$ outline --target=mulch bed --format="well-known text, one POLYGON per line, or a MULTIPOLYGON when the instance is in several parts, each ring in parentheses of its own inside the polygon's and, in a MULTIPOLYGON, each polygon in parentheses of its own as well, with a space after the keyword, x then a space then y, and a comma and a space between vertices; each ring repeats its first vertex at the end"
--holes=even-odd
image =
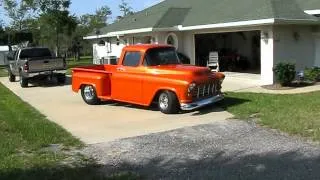
POLYGON ((287 90, 299 88, 310 86, 316 85, 320 85, 320 82, 313 83, 311 82, 300 82, 294 81, 296 82, 292 82, 290 85, 286 86, 283 86, 280 84, 266 85, 261 87, 269 90, 287 90))

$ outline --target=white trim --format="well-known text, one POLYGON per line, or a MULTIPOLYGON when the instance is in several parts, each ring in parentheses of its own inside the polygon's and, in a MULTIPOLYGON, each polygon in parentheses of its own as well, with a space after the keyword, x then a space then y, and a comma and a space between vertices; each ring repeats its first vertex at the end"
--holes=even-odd
POLYGON ((134 34, 139 33, 152 32, 153 30, 153 28, 139 28, 141 29, 136 29, 121 31, 110 32, 106 34, 100 35, 96 35, 84 37, 83 39, 87 39, 87 40, 91 39, 95 39, 109 37, 121 36, 125 34, 134 34))
POLYGON ((145 28, 135 29, 122 31, 118 31, 107 33, 107 35, 108 37, 120 35, 129 34, 143 33, 148 32, 152 32, 153 30, 153 28, 151 27, 149 28, 145 28))
POLYGON ((320 9, 316 9, 314 10, 305 10, 304 12, 311 15, 315 15, 320 14, 320 9))
POLYGON ((82 38, 86 40, 92 39, 96 39, 100 38, 96 35, 94 36, 87 36, 82 38))
POLYGON ((241 26, 257 25, 268 24, 273 24, 275 21, 275 19, 271 18, 273 19, 263 19, 259 20, 241 21, 236 22, 224 23, 212 24, 204 25, 188 26, 184 27, 181 25, 178 26, 180 31, 193 30, 203 29, 218 28, 230 27, 241 26))

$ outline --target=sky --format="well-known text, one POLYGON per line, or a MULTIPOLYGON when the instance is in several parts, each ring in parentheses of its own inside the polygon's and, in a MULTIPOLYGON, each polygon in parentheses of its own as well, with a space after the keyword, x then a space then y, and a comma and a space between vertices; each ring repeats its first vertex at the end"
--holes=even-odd
MULTIPOLYGON (((113 13, 111 18, 114 20, 120 14, 118 6, 121 2, 121 0, 71 0, 72 3, 70 9, 71 13, 77 15, 77 16, 89 13, 93 14, 99 7, 106 5, 110 7, 113 13)), ((132 7, 134 11, 139 11, 156 4, 162 1, 160 0, 126 0, 127 3, 132 7)), ((0 7, 0 19, 4 20, 7 25, 9 20, 8 20, 2 7, 0 7)))
MULTIPOLYGON (((72 0, 71 8, 71 12, 76 13, 74 14, 80 15, 88 13, 93 13, 100 7, 104 5, 106 5, 110 7, 113 13, 112 18, 114 19, 120 14, 118 6, 121 2, 121 0, 72 0)), ((132 7, 134 11, 139 11, 151 6, 155 4, 160 2, 162 0, 126 0, 127 3, 132 7)))

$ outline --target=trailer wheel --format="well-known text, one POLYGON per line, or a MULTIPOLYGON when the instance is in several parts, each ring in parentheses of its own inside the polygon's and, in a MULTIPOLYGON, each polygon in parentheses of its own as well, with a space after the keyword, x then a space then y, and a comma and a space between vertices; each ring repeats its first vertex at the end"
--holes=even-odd
POLYGON ((177 96, 173 92, 169 91, 163 91, 159 96, 158 102, 158 106, 161 112, 165 114, 175 114, 179 112, 179 104, 177 96))
POLYGON ((81 88, 81 94, 83 99, 87 104, 92 105, 96 105, 100 104, 101 101, 100 100, 97 96, 96 89, 91 85, 83 85, 81 88))

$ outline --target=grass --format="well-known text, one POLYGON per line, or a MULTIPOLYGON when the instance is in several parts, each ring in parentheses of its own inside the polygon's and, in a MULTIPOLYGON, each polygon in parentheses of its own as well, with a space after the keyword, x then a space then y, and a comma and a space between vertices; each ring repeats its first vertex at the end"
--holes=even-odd
POLYGON ((308 94, 286 95, 256 94, 254 93, 228 93, 223 105, 226 109, 240 119, 250 119, 250 117, 258 117, 260 124, 286 132, 295 135, 300 135, 306 137, 310 137, 314 140, 320 141, 320 90, 319 92, 307 93, 308 94))
POLYGON ((93 60, 92 57, 88 56, 84 56, 82 57, 81 57, 79 61, 76 61, 72 58, 67 59, 67 66, 68 66, 67 70, 67 74, 69 74, 70 76, 71 72, 71 68, 77 67, 80 66, 92 65, 93 64, 93 60))
POLYGON ((106 177, 99 172, 100 167, 92 160, 85 157, 75 151, 83 146, 83 143, 59 126, 49 120, 39 112, 16 96, 0 83, 0 179, 26 179, 39 180, 48 179, 53 180, 68 179, 125 179, 138 177, 130 174, 121 174, 110 177, 106 177), (52 147, 58 147, 62 147, 59 149, 52 149, 52 147))
POLYGON ((4 77, 8 76, 7 73, 6 69, 4 68, 6 67, 1 67, 0 65, 0 77, 4 77))

